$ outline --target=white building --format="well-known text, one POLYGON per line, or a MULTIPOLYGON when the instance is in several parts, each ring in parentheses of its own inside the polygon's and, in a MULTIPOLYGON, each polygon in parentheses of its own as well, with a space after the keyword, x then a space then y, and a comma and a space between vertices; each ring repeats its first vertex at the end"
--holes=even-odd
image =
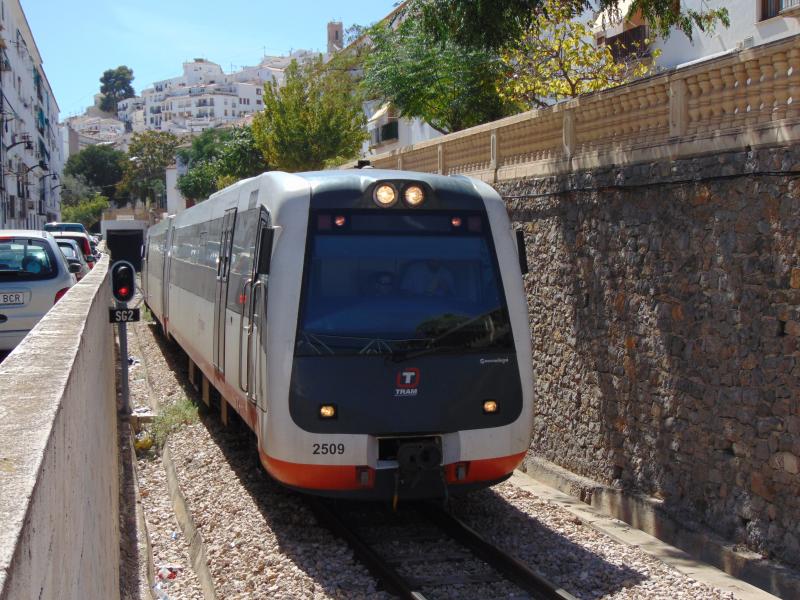
MULTIPOLYGON (((655 38, 647 48, 643 47, 645 56, 657 48, 661 53, 656 62, 657 69, 662 70, 681 66, 691 62, 712 58, 800 33, 800 0, 684 0, 683 9, 707 10, 725 6, 729 12, 730 28, 718 24, 712 36, 694 27, 692 41, 676 29, 667 39, 655 38)), ((390 104, 377 101, 364 103, 369 139, 362 147, 362 156, 367 157, 438 137, 442 134, 421 120, 400 117, 390 104)), ((631 0, 621 0, 616 18, 600 13, 594 20, 594 33, 597 43, 614 45, 619 43, 629 49, 634 45, 630 42, 641 42, 652 37, 647 25, 638 13, 629 19, 621 18, 630 10, 631 0)), ((392 19, 403 6, 402 3, 385 18, 392 19)), ((369 40, 357 40, 354 44, 369 43, 369 40)), ((623 50, 618 53, 623 57, 630 51, 623 50)), ((590 13, 580 18, 592 17, 590 13)))
POLYGON ((41 228, 45 222, 60 219, 60 179, 64 163, 61 132, 58 126, 59 108, 42 66, 42 60, 19 0, 0 0, 0 23, 2 27, 0 47, 0 118, 3 126, 0 130, 0 228, 41 228))
POLYGON ((126 124, 129 131, 158 130, 169 131, 176 134, 198 133, 206 129, 232 123, 263 108, 263 96, 264 84, 275 82, 279 85, 283 84, 285 70, 293 59, 301 63, 319 54, 299 49, 288 56, 267 56, 257 65, 226 74, 218 64, 201 58, 183 64, 183 72, 181 76, 155 82, 152 87, 143 90, 141 96, 120 102, 118 106, 118 118, 126 124))
MULTIPOLYGON (((400 116, 397 110, 390 103, 377 100, 372 100, 364 103, 363 108, 368 121, 366 127, 369 138, 362 144, 361 155, 367 158, 444 135, 420 118, 411 118, 400 116)), ((342 39, 341 23, 331 23, 328 29, 328 48, 340 47, 338 40, 342 39)), ((405 6, 407 2, 402 2, 391 11, 383 20, 392 21, 405 6)), ((370 44, 369 38, 363 37, 353 42, 347 47, 356 47, 370 44)))
MULTIPOLYGON (((650 46, 651 51, 657 49, 662 52, 656 61, 658 69, 667 69, 706 59, 713 58, 742 49, 771 42, 800 32, 800 0, 684 0, 683 9, 707 10, 726 7, 730 17, 730 28, 718 24, 711 36, 694 26, 691 41, 681 31, 673 31, 667 39, 656 38, 650 46)), ((594 32, 598 42, 609 44, 620 42, 625 45, 651 37, 648 27, 638 14, 631 15, 630 19, 604 17, 601 13, 596 20, 594 32)), ((629 11, 631 0, 623 0, 619 6, 619 13, 624 16, 629 11)))
POLYGON ((140 97, 133 97, 118 102, 117 107, 118 119, 124 123, 126 131, 131 132, 140 132, 146 130, 144 114, 144 100, 140 97))
POLYGON ((120 148, 123 144, 123 137, 126 131, 126 124, 116 119, 98 116, 92 116, 88 114, 69 118, 62 125, 62 135, 66 134, 68 142, 68 157, 91 145, 105 144, 120 148))
POLYGON ((367 131, 370 137, 362 146, 362 156, 367 157, 391 151, 395 149, 438 137, 444 135, 419 118, 400 117, 392 104, 374 100, 364 103, 364 110, 367 117, 367 131))

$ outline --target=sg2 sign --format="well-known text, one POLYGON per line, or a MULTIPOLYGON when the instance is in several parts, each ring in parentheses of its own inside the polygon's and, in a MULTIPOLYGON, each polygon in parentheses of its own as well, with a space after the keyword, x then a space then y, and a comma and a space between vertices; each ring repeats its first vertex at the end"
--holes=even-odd
POLYGON ((125 309, 117 308, 109 308, 109 319, 110 323, 120 323, 135 322, 140 320, 140 309, 136 308, 125 309))

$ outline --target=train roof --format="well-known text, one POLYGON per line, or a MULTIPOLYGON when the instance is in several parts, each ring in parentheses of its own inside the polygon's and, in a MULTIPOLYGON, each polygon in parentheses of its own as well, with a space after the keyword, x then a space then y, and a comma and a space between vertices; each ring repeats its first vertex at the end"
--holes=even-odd
POLYGON ((475 181, 461 175, 453 176, 445 176, 413 171, 364 168, 362 169, 334 170, 298 173, 295 175, 310 182, 313 193, 332 191, 351 190, 362 193, 366 191, 368 187, 378 181, 393 180, 418 181, 426 184, 436 191, 448 191, 475 194, 475 181))
MULTIPOLYGON (((390 170, 366 168, 364 169, 332 170, 295 173, 272 171, 241 181, 215 193, 208 199, 184 211, 175 217, 175 227, 181 227, 221 216, 225 209, 241 201, 244 193, 249 195, 258 190, 265 190, 261 200, 271 211, 279 211, 288 202, 293 202, 299 190, 309 190, 313 198, 347 195, 362 196, 370 186, 379 181, 412 181, 426 184, 437 194, 471 197, 478 201, 491 189, 483 183, 464 176, 445 176, 413 171, 390 170)), ((151 234, 157 234, 163 227, 159 224, 153 227, 151 234)))

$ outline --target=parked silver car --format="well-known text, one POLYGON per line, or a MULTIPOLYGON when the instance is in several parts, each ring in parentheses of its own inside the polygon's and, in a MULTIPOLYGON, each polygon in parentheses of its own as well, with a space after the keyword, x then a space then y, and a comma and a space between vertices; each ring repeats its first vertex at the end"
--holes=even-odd
POLYGON ((44 315, 76 282, 75 273, 80 269, 78 265, 69 266, 52 235, 46 232, 27 230, 0 230, 0 351, 11 350, 18 344, 44 315))

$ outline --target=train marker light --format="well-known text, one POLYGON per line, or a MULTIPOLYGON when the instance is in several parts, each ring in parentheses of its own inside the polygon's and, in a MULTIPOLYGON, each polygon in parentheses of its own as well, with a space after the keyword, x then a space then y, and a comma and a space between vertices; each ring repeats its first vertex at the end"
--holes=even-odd
POLYGON ((405 201, 409 206, 414 207, 421 205, 425 199, 425 195, 423 189, 419 186, 413 185, 405 189, 404 196, 405 201))
POLYGON ((461 227, 462 223, 462 219, 459 217, 453 217, 451 220, 451 225, 454 227, 461 227))
POLYGON ((335 217, 334 222, 337 227, 341 227, 344 226, 346 222, 346 218, 340 215, 335 217))
POLYGON ((374 199, 377 204, 382 207, 391 207, 397 200, 397 192, 393 185, 389 184, 381 184, 375 188, 374 195, 374 199))
POLYGON ((135 271, 133 267, 129 262, 123 261, 119 261, 112 265, 111 279, 112 287, 112 294, 117 301, 125 303, 133 299, 135 288, 135 271))
POLYGON ((320 417, 324 419, 331 419, 336 417, 336 409, 335 405, 321 405, 319 411, 320 417))
POLYGON ((498 405, 496 401, 492 400, 488 400, 483 403, 483 413, 488 414, 496 413, 498 410, 498 405))

